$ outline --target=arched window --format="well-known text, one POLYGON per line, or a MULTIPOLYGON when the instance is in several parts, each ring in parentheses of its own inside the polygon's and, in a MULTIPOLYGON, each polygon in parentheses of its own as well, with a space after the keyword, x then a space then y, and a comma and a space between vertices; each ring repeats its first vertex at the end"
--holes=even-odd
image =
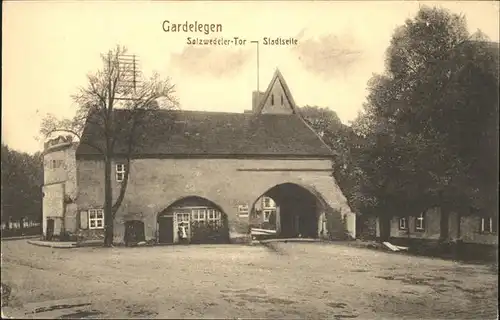
POLYGON ((274 105, 274 94, 271 94, 271 105, 274 105))
POLYGON ((281 105, 284 105, 284 99, 282 94, 281 97, 281 105))

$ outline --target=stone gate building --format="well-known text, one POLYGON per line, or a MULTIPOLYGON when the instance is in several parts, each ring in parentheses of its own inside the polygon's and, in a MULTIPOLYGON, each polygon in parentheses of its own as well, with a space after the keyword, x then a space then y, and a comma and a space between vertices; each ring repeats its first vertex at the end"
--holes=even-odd
MULTIPOLYGON (((265 93, 253 92, 251 112, 233 113, 189 111, 159 111, 140 129, 129 166, 123 157, 124 141, 116 143, 112 169, 113 199, 117 198, 127 171, 129 175, 125 196, 114 220, 114 243, 146 240, 160 243, 199 242, 216 237, 224 241, 235 241, 248 238, 250 226, 273 227, 281 237, 313 237, 336 238, 355 237, 355 216, 332 175, 332 151, 301 117, 282 74, 277 69, 265 93), (211 225, 211 232, 201 232, 200 226, 211 225), (266 208, 267 203, 272 203, 272 207, 266 208), (269 224, 270 213, 274 217, 269 224)), ((76 152, 71 152, 73 144, 46 151, 46 171, 54 170, 47 167, 50 159, 58 156, 68 161, 60 167, 76 174, 63 174, 57 181, 47 182, 44 190, 51 191, 44 199, 44 231, 47 236, 46 222, 57 212, 60 222, 52 226, 52 235, 66 232, 77 234, 83 239, 104 237, 104 161, 97 151, 84 143, 90 141, 99 144, 99 134, 88 124, 76 152)), ((118 128, 127 125, 128 110, 115 110, 115 120, 118 128)))

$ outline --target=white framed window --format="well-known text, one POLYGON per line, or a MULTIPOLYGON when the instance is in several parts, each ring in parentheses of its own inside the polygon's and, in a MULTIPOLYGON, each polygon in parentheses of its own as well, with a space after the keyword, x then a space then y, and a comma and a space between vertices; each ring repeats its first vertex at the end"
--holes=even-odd
POLYGON ((125 174, 125 164, 119 163, 115 165, 116 179, 117 182, 121 182, 124 180, 125 174))
POLYGON ((263 197, 262 204, 264 209, 273 209, 275 208, 275 204, 272 198, 268 197, 263 197))
POLYGON ((177 223, 184 222, 188 222, 189 224, 190 218, 190 214, 188 213, 177 213, 176 215, 177 219, 177 223))
POLYGON ((199 215, 199 220, 201 221, 205 221, 206 219, 206 213, 207 209, 201 209, 201 211, 200 209, 198 213, 199 215))
POLYGON ((265 222, 269 222, 269 219, 273 211, 274 210, 263 210, 263 221, 265 222))
POLYGON ((249 214, 249 206, 247 205, 239 205, 238 208, 238 213, 240 217, 247 217, 249 214))
POLYGON ((221 220, 221 214, 218 210, 212 209, 208 209, 207 212, 207 220, 210 221, 217 221, 221 220))
POLYGON ((212 221, 210 220, 215 220, 215 210, 213 209, 208 209, 207 212, 207 220, 212 221))
POLYGON ((416 217, 415 228, 416 230, 421 231, 425 230, 425 220, 424 213, 421 213, 420 215, 416 217))
POLYGON ((205 221, 206 219, 206 209, 193 209, 192 214, 193 220, 196 221, 205 221))
POLYGON ((399 229, 403 230, 407 230, 408 226, 407 220, 406 217, 401 217, 399 220, 399 229))
POLYGON ((481 229, 480 229, 482 233, 493 233, 493 220, 491 217, 487 217, 485 218, 481 218, 481 229))
POLYGON ((102 209, 89 209, 88 213, 89 215, 89 219, 88 217, 89 222, 88 227, 89 225, 89 229, 103 229, 104 227, 104 210, 102 209))

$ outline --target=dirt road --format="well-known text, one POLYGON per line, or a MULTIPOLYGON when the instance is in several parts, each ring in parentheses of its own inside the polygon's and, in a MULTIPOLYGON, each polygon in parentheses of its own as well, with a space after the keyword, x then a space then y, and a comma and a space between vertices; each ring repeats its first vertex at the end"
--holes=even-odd
POLYGON ((55 249, 30 245, 24 240, 2 242, 2 282, 11 287, 10 307, 30 318, 54 318, 67 316, 85 318, 131 317, 136 318, 268 318, 391 319, 496 319, 497 274, 495 270, 483 265, 468 265, 442 260, 394 254, 330 244, 310 243, 277 243, 274 250, 259 246, 189 246, 103 249, 97 248, 55 249))

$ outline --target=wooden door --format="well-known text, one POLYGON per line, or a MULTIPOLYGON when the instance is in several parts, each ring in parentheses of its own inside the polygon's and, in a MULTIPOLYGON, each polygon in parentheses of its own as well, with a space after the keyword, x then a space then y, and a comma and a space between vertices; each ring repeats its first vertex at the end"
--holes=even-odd
POLYGON ((142 241, 145 241, 144 227, 144 223, 141 221, 132 220, 134 221, 127 221, 125 224, 126 228, 125 237, 125 244, 127 245, 132 244, 136 244, 142 241))
POLYGON ((158 228, 159 232, 158 241, 160 243, 166 243, 170 244, 173 243, 174 238, 173 221, 173 217, 171 216, 164 216, 159 218, 158 223, 158 228))

